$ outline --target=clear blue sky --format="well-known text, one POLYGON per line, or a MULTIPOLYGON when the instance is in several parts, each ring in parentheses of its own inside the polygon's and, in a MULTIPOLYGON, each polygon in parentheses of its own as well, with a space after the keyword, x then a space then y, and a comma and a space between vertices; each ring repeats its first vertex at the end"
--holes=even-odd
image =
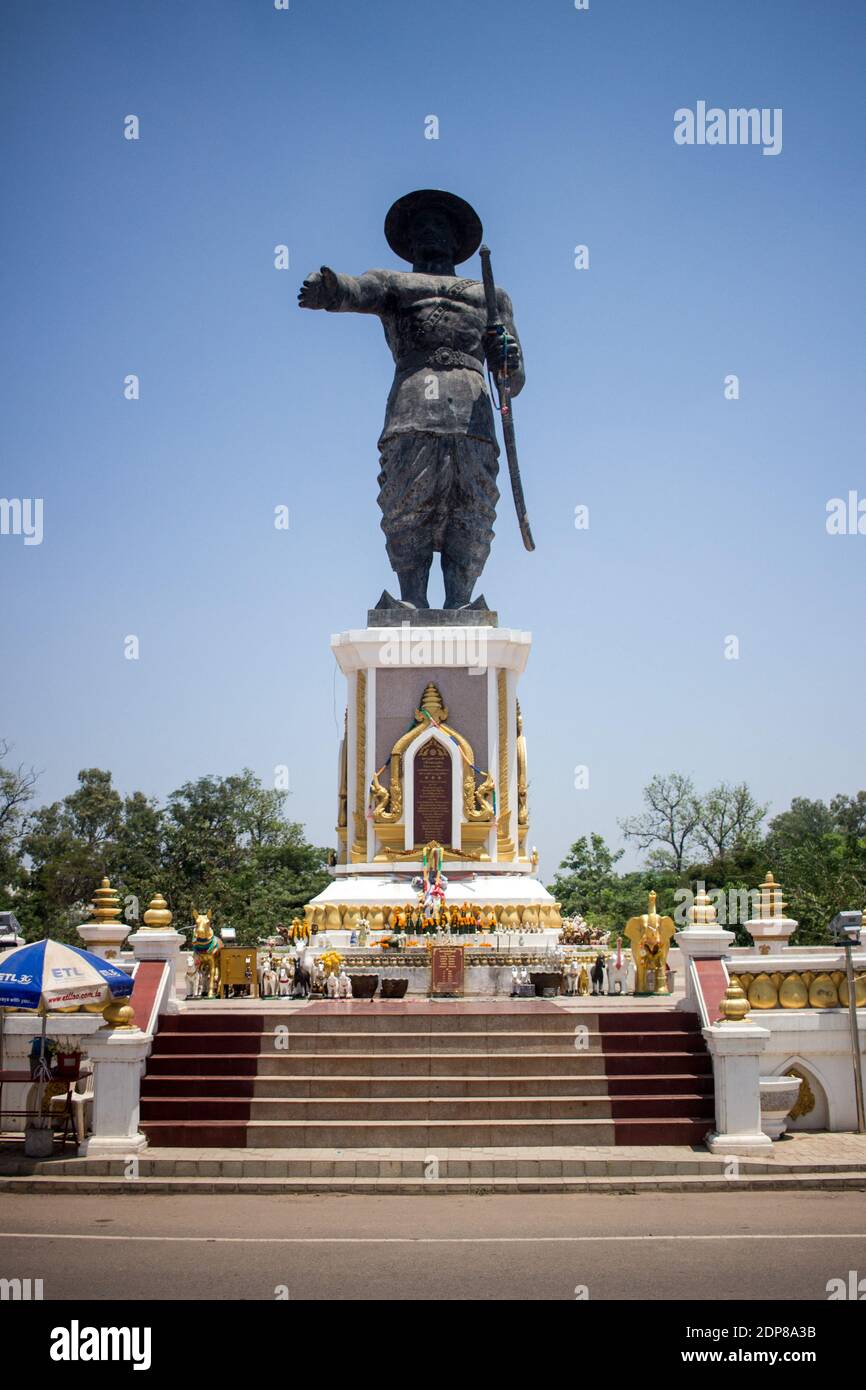
POLYGON ((298 0, 281 13, 267 0, 87 0, 73 4, 7 0, 2 9, 2 139, 4 152, 1 496, 44 497, 44 544, 0 536, 0 728, 21 759, 43 767, 42 799, 64 795, 82 765, 110 767, 120 788, 162 796, 189 778, 251 766, 268 782, 277 763, 290 765, 291 811, 320 843, 334 842, 336 745, 343 689, 329 650, 329 633, 364 623, 366 610, 391 581, 376 509, 376 447, 393 366, 375 320, 301 313, 294 298, 301 278, 324 262, 348 272, 395 263, 381 230, 391 200, 414 187, 443 186, 469 199, 481 213, 499 281, 511 292, 528 368, 516 422, 537 553, 525 554, 505 487, 483 589, 505 624, 532 629, 536 640, 521 691, 530 753, 532 834, 548 878, 571 841, 594 827, 618 843, 617 817, 638 810, 641 788, 655 771, 691 771, 700 786, 744 778, 778 810, 795 794, 824 797, 863 786, 865 537, 826 535, 826 500, 866 486, 864 463, 864 8, 847 0, 595 1, 582 13, 568 0, 442 0, 442 4, 298 0), (783 108, 783 152, 773 158, 752 147, 680 147, 673 142, 674 110, 697 104, 783 108), (141 400, 123 400, 125 374, 141 376, 141 400), (273 269, 274 244, 290 246, 291 270, 273 269), (573 269, 575 244, 590 245, 590 271, 573 269), (740 375, 741 400, 724 400, 725 374, 740 375), (573 790, 574 765, 590 766, 590 790, 573 790), (291 508, 289 533, 272 528, 278 503, 291 508), (590 530, 574 530, 574 506, 590 506, 590 530), (122 138, 128 113, 142 122, 139 142, 122 138), (726 635, 739 636, 740 660, 724 660, 726 635), (140 660, 123 658, 127 634, 139 636, 140 660), (423 138, 428 114, 440 118, 439 141, 423 138))

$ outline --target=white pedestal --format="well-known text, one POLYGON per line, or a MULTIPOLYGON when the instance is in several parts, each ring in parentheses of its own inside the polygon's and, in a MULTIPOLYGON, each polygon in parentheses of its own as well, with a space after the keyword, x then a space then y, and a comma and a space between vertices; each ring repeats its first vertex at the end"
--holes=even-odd
POLYGON ((159 1012, 174 1013, 179 1011, 176 989, 177 963, 179 955, 185 943, 183 935, 170 928, 166 930, 142 928, 128 939, 137 961, 171 961, 170 980, 164 1006, 159 1012))
POLYGON ((752 937, 755 947, 760 955, 770 954, 788 947, 789 940, 799 924, 795 919, 780 918, 754 919, 745 922, 745 928, 752 937))
POLYGON ((772 1140, 763 1132, 760 1095, 760 1057, 770 1039, 769 1031, 754 1024, 741 1022, 727 1022, 704 1028, 703 1034, 713 1058, 715 1089, 715 1130, 705 1141, 710 1152, 737 1155, 746 1155, 771 1148, 772 1140))
MULTIPOLYGON (((425 625, 422 613, 398 626, 353 629, 331 637, 331 647, 347 682, 347 723, 341 759, 337 874, 375 868, 382 874, 396 873, 408 880, 419 871, 420 849, 428 842, 437 842, 454 856, 443 868, 449 878, 478 871, 531 872, 526 815, 522 814, 525 743, 518 729, 517 686, 530 652, 531 634, 521 630, 481 625, 425 625), (429 742, 438 744, 443 804, 434 815, 415 798, 416 757, 430 755, 429 742), (471 753, 472 786, 481 786, 480 772, 490 775, 495 789, 496 818, 480 818, 465 785, 471 753), (371 810, 371 783, 378 772, 382 788, 397 799, 384 810, 371 810), (423 695, 435 685, 440 718, 428 720, 419 711, 423 695), (391 755, 396 755, 402 781, 399 796, 391 781, 391 755)), ((376 903, 372 894, 362 901, 376 903)))
POLYGON ((147 1139, 139 1131, 140 1087, 142 1064, 149 1051, 150 1039, 139 1028, 127 1029, 101 1029, 89 1039, 88 1052, 93 1064, 93 1086, 94 1092, 92 1133, 79 1148, 79 1153, 91 1156, 133 1154, 147 1147, 147 1139))
POLYGON ((684 975, 685 993, 678 1006, 680 1010, 701 1014, 700 1001, 691 965, 691 961, 710 959, 723 959, 735 938, 735 933, 715 925, 705 927, 691 926, 676 933, 674 938, 685 959, 684 964, 684 975))
POLYGON ((91 923, 80 924, 76 929, 84 944, 85 949, 106 960, 116 960, 119 956, 130 930, 129 924, 121 922, 103 923, 91 923))

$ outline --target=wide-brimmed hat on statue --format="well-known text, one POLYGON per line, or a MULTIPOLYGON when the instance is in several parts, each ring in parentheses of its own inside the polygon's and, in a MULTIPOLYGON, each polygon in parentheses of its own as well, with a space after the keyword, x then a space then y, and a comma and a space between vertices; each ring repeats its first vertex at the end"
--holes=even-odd
POLYGON ((476 252, 481 243, 483 232, 481 221, 474 209, 465 200, 445 190, 425 189, 412 192, 400 198, 392 205, 385 219, 385 236, 391 248, 403 259, 411 262, 413 258, 412 244, 409 233, 412 219, 420 211, 432 208, 446 215, 454 227, 455 237, 454 264, 467 260, 476 252))

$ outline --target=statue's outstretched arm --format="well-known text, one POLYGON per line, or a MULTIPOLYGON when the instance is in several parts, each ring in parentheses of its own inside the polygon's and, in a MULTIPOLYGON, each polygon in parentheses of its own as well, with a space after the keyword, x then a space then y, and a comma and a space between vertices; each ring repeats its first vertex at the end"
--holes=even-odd
POLYGON ((334 272, 331 268, 324 266, 318 272, 314 272, 305 278, 298 296, 300 308, 321 309, 333 312, 351 312, 379 314, 386 308, 389 290, 387 271, 368 271, 358 277, 334 272))

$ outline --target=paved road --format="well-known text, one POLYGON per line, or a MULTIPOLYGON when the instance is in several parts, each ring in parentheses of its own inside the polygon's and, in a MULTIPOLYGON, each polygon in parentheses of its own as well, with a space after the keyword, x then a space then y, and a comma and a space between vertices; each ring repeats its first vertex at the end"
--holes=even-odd
POLYGON ((585 1288, 593 1301, 614 1298, 826 1300, 826 1281, 854 1270, 866 1277, 866 1193, 745 1193, 627 1196, 497 1196, 483 1197, 149 1196, 87 1197, 0 1195, 0 1278, 43 1278, 45 1299, 162 1298, 273 1299, 283 1288, 291 1299, 467 1299, 574 1300, 576 1288, 585 1288))

